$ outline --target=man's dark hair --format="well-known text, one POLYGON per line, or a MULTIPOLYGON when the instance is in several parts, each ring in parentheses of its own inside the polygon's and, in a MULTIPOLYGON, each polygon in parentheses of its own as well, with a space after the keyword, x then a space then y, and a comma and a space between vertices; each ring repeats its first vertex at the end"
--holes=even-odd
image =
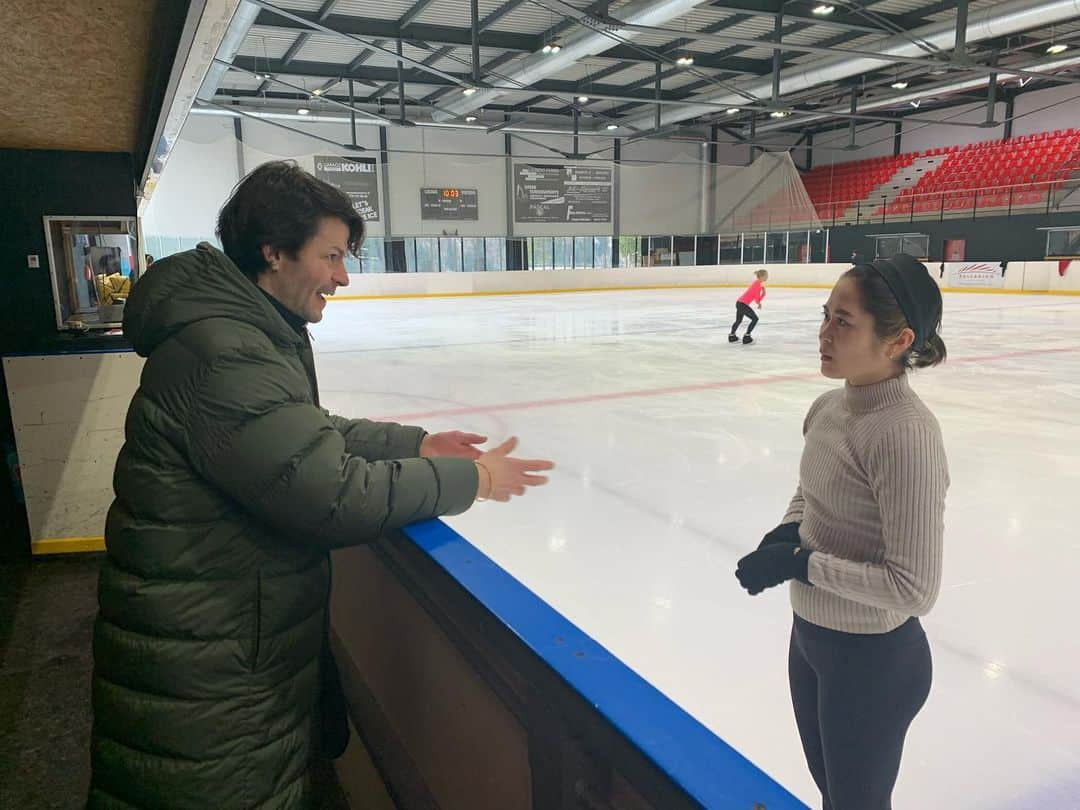
POLYGON ((336 218, 343 222, 349 229, 347 249, 354 257, 358 255, 364 236, 363 220, 353 207, 347 195, 329 184, 316 178, 290 161, 274 161, 259 166, 239 183, 219 213, 217 233, 224 251, 243 273, 254 279, 268 268, 262 249, 264 244, 293 256, 315 235, 323 218, 336 218))

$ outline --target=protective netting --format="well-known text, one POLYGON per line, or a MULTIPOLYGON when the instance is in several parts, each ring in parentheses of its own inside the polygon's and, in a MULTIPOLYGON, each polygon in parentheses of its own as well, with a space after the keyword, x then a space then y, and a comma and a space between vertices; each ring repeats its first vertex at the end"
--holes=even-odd
POLYGON ((707 199, 712 202, 713 208, 708 218, 708 232, 724 233, 818 229, 822 226, 816 210, 807 192, 798 170, 788 152, 768 152, 762 154, 747 167, 717 166, 714 177, 707 191, 707 199))

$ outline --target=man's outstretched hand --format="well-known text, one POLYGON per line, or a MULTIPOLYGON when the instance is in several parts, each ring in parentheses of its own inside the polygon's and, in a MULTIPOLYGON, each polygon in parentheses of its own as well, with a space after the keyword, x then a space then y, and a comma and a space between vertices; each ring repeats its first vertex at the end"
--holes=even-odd
POLYGON ((516 447, 519 439, 511 437, 497 447, 484 454, 475 463, 478 469, 478 498, 503 502, 509 501, 511 497, 523 495, 528 487, 542 486, 548 482, 548 477, 534 474, 554 469, 554 465, 550 460, 528 459, 519 459, 509 455, 516 447))
POLYGON ((487 437, 459 431, 450 431, 441 433, 429 434, 421 440, 420 451, 420 457, 453 457, 476 460, 483 454, 475 446, 487 442, 487 437))

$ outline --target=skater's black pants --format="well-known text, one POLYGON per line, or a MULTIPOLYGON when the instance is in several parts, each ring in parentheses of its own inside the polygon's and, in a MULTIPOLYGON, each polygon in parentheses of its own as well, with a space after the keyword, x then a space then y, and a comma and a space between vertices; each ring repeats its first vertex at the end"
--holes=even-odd
POLYGON ((890 633, 869 635, 845 633, 821 627, 795 616, 789 650, 789 680, 797 725, 811 774, 823 796, 823 810, 890 810, 891 795, 899 770, 904 740, 909 726, 927 699, 932 679, 932 663, 928 642, 919 621, 914 617, 890 633))
POLYGON ((731 329, 731 334, 735 334, 744 317, 749 318, 750 322, 746 332, 747 336, 751 334, 759 319, 750 306, 742 302, 736 302, 737 317, 731 329))

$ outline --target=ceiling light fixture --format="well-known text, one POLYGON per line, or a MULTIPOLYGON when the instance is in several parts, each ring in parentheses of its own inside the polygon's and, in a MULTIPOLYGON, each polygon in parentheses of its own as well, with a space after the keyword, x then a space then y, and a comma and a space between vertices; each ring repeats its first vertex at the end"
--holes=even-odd
POLYGON ((819 16, 826 16, 832 14, 835 10, 835 6, 826 4, 820 4, 813 9, 812 13, 819 16))

